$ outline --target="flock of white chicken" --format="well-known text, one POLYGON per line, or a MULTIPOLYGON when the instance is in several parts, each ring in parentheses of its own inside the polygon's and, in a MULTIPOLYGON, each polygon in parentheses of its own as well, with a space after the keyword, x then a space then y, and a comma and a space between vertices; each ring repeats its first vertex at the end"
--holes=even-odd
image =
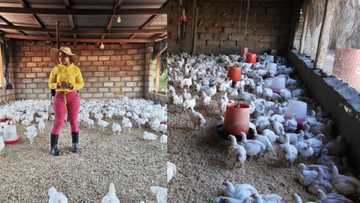
MULTIPOLYGON (((125 97, 116 99, 98 100, 81 100, 80 110, 78 119, 81 125, 91 128, 99 128, 103 130, 108 129, 112 131, 114 135, 118 135, 123 131, 127 132, 134 128, 149 128, 154 131, 162 134, 160 137, 160 143, 167 144, 167 107, 160 104, 156 104, 152 101, 141 99, 132 99, 125 97)), ((26 130, 24 134, 32 144, 37 135, 45 130, 47 121, 54 120, 49 100, 19 100, 3 105, 0 109, 0 118, 7 118, 8 122, 1 122, 0 130, 5 129, 6 125, 13 125, 18 124, 24 127, 26 130)), ((48 202, 55 203, 66 203, 67 199, 65 195, 56 191, 52 186, 48 192, 50 198, 48 202)), ((118 203, 119 201, 115 193, 115 188, 111 183, 109 192, 104 198, 102 203, 118 203)), ((156 194, 159 203, 165 203, 163 200, 166 193, 164 188, 158 186, 154 186, 150 189, 156 194)), ((158 135, 145 131, 143 137, 146 140, 156 140, 158 135)), ((0 153, 5 147, 3 136, 0 136, 0 153)))
MULTIPOLYGON (((254 139, 247 139, 246 134, 241 134, 239 143, 235 136, 230 136, 231 143, 229 147, 228 156, 229 161, 237 165, 243 166, 249 158, 262 156, 268 152, 272 154, 274 159, 283 161, 291 166, 295 163, 310 159, 318 161, 312 165, 299 164, 298 180, 301 184, 307 187, 308 191, 319 196, 319 202, 325 203, 336 202, 351 202, 347 197, 356 197, 360 195, 360 182, 354 177, 339 174, 336 165, 340 168, 345 156, 346 146, 341 138, 325 143, 324 137, 330 137, 333 122, 323 112, 305 93, 299 81, 294 77, 293 68, 285 65, 286 61, 282 57, 277 57, 275 62, 273 56, 264 54, 259 57, 259 62, 252 64, 245 63, 240 55, 224 55, 214 56, 202 55, 194 56, 184 53, 168 57, 170 102, 178 107, 188 111, 195 127, 205 127, 207 122, 206 115, 201 114, 200 109, 210 113, 214 111, 213 107, 215 106, 219 115, 223 115, 230 100, 244 101, 250 105, 251 117, 249 127, 254 133, 254 139), (295 118, 287 117, 286 114, 289 102, 293 100, 303 101, 308 104, 308 112, 303 122, 299 123, 295 118), (240 81, 233 82, 228 77, 227 68, 231 63, 241 67, 242 77, 240 81), (279 77, 284 77, 286 86, 281 90, 274 91, 272 81, 279 77)), ((217 198, 218 202, 229 202, 233 203, 248 202, 282 202, 281 198, 275 195, 271 198, 257 193, 252 193, 245 189, 247 193, 243 199, 231 195, 217 198)), ((297 202, 303 202, 297 194, 293 196, 297 202)), ((235 192, 239 189, 232 187, 235 192)))
MULTIPOLYGON (((49 201, 47 202, 52 203, 68 203, 68 199, 64 193, 57 191, 54 187, 50 187, 48 191, 49 201)), ((101 203, 120 203, 120 200, 117 195, 114 183, 110 183, 109 190, 107 194, 102 198, 101 203)), ((166 203, 167 195, 167 189, 163 187, 157 186, 152 186, 150 191, 156 195, 157 203, 166 203)), ((141 201, 140 203, 145 203, 145 201, 141 201)))
MULTIPOLYGON (((160 104, 156 104, 152 101, 141 99, 132 99, 125 97, 116 99, 100 100, 81 100, 80 110, 78 119, 81 125, 87 126, 89 128, 111 129, 114 134, 118 134, 124 131, 129 131, 133 128, 147 127, 150 128, 156 132, 166 134, 167 132, 167 107, 160 104)), ((7 124, 21 124, 26 130, 24 134, 29 140, 31 144, 38 133, 45 130, 47 121, 54 119, 54 115, 51 114, 52 111, 49 100, 19 100, 3 105, 0 110, 0 118, 7 118, 8 120, 7 124)))

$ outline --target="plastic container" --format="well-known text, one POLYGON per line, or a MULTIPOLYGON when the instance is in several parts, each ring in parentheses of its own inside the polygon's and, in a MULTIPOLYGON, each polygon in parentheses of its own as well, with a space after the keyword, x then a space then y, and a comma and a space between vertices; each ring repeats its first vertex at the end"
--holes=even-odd
POLYGON ((272 86, 272 78, 267 78, 269 79, 265 79, 264 82, 264 87, 269 88, 273 87, 272 86))
POLYGON ((5 129, 4 140, 5 144, 16 144, 20 139, 20 138, 17 134, 17 132, 16 125, 8 125, 8 127, 7 125, 5 129))
POLYGON ((240 81, 241 77, 241 68, 238 66, 232 64, 228 66, 228 77, 233 81, 240 81))
POLYGON ((285 116, 287 119, 291 118, 295 118, 296 120, 299 124, 303 124, 304 121, 307 113, 307 104, 301 101, 295 100, 291 100, 289 103, 287 110, 286 114, 285 112, 285 116))
POLYGON ((240 136, 241 132, 248 133, 249 129, 250 115, 250 107, 248 104, 244 103, 236 103, 232 101, 228 103, 224 117, 224 128, 227 132, 236 136, 240 136))
POLYGON ((279 77, 274 77, 272 80, 272 82, 271 89, 276 92, 280 92, 280 90, 284 89, 286 86, 286 78, 283 76, 277 76, 279 77))
POLYGON ((274 57, 273 55, 268 55, 266 60, 267 60, 268 63, 274 63, 275 58, 274 57))
POLYGON ((277 64, 275 63, 271 63, 273 62, 269 63, 266 65, 266 69, 276 71, 277 69, 277 64))
POLYGON ((256 62, 256 54, 254 53, 247 53, 246 56, 246 63, 248 63, 255 64, 256 62))

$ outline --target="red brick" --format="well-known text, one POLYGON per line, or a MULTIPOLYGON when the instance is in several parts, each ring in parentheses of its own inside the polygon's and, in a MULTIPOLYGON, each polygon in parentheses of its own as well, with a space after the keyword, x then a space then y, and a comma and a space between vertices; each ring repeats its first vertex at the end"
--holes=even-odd
POLYGON ((114 51, 112 50, 105 50, 104 53, 104 55, 113 55, 114 53, 114 51))
POLYGON ((136 86, 136 82, 127 82, 126 85, 128 87, 132 87, 136 86))
POLYGON ((99 59, 99 61, 105 61, 110 60, 110 56, 100 56, 99 59))
POLYGON ((123 87, 122 90, 124 92, 131 92, 132 90, 132 88, 130 87, 123 87))
POLYGON ((86 80, 89 82, 97 82, 98 80, 98 78, 96 77, 88 77, 86 80))
POLYGON ((138 52, 138 50, 136 49, 128 49, 127 52, 127 54, 137 54, 138 52))
POLYGON ((87 61, 87 56, 80 56, 79 59, 79 61, 87 61))
POLYGON ((88 92, 98 92, 99 91, 98 88, 88 88, 88 92))
POLYGON ((26 73, 26 78, 35 78, 36 76, 36 74, 34 73, 26 73))
POLYGON ((122 58, 124 60, 131 60, 132 58, 132 56, 128 55, 123 55, 122 58))
POLYGON ((110 92, 106 93, 104 93, 104 97, 105 97, 109 98, 114 97, 114 93, 110 92))
POLYGON ((37 77, 48 77, 48 74, 43 72, 41 73, 37 73, 37 77))
POLYGON ((92 62, 93 66, 102 66, 103 65, 103 61, 94 61, 92 62))
POLYGON ((97 72, 98 71, 104 72, 108 70, 108 67, 104 66, 98 66, 97 68, 97 72))
MULTIPOLYGON (((107 77, 99 77, 98 80, 99 82, 105 82, 109 81, 109 78, 107 77)), ((104 85, 102 83, 100 84, 104 85)))
POLYGON ((98 61, 98 56, 89 56, 87 57, 89 61, 98 61))
POLYGON ((109 92, 109 88, 99 88, 99 92, 109 92))
POLYGON ((17 73, 16 76, 18 78, 25 78, 25 73, 17 73))
POLYGON ((32 61, 35 62, 41 62, 42 61, 42 57, 32 57, 32 61))
POLYGON ((136 71, 139 70, 143 70, 144 68, 145 67, 138 65, 136 65, 132 67, 132 70, 136 71))
POLYGON ((104 76, 104 72, 96 72, 95 71, 94 76, 100 77, 103 77, 104 76))
POLYGON ((113 87, 114 83, 112 82, 105 82, 104 85, 104 87, 113 87))
POLYGON ((81 63, 80 61, 80 66, 89 66, 93 63, 92 62, 88 61, 82 61, 81 63))
POLYGON ((38 68, 32 68, 32 72, 42 72, 42 68, 40 68, 36 67, 38 68))
POLYGON ((31 62, 29 62, 25 64, 27 65, 25 66, 30 67, 37 67, 37 63, 31 62))
POLYGON ((114 55, 112 57, 111 55, 111 60, 122 60, 122 56, 114 55))
POLYGON ((95 93, 91 95, 95 98, 102 98, 103 97, 103 93, 95 93))

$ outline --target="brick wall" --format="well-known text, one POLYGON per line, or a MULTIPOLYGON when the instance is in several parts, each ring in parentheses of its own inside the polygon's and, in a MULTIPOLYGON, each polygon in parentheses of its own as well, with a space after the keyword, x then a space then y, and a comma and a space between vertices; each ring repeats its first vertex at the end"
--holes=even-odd
MULTIPOLYGON (((79 45, 75 46, 65 45, 71 47, 73 51, 80 56, 79 66, 82 72, 85 83, 84 88, 80 91, 82 98, 110 98, 119 96, 140 97, 144 97, 145 81, 145 44, 127 44, 123 45, 117 44, 106 44, 105 49, 101 50, 94 45, 79 45)), ((49 74, 54 64, 50 60, 49 55, 49 51, 52 46, 43 42, 14 41, 13 46, 15 51, 12 56, 15 75, 15 79, 16 99, 28 99, 41 98, 39 99, 49 98, 48 79, 49 74)))
MULTIPOLYGON (((197 37, 197 44, 196 49, 198 53, 234 53, 238 52, 242 46, 248 46, 251 51, 257 52, 261 52, 268 49, 277 49, 279 53, 286 54, 291 27, 292 7, 293 9, 292 1, 250 1, 250 8, 248 16, 247 26, 248 36, 245 35, 246 19, 246 1, 239 1, 211 0, 209 1, 198 1, 199 12, 197 24, 198 24, 198 31, 195 36, 197 37)), ((181 42, 176 42, 177 24, 178 17, 175 13, 178 8, 176 3, 172 2, 168 7, 169 14, 168 15, 170 27, 168 27, 171 44, 168 45, 171 52, 186 51, 191 51, 190 47, 191 39, 186 39, 187 43, 181 42)), ((188 32, 188 36, 192 35, 192 4, 185 4, 189 19, 188 32)))

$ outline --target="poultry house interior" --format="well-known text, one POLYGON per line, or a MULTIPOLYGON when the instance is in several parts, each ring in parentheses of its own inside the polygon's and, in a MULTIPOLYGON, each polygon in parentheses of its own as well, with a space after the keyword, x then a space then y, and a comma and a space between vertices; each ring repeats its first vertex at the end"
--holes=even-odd
POLYGON ((122 202, 191 203, 285 203, 289 202, 346 203, 360 202, 360 21, 360 1, 306 0, 66 0, 25 0, 19 1, 7 0, 0 3, 0 202, 47 202, 52 203, 85 202, 118 203, 122 202), (80 107, 75 121, 72 109, 80 107), (81 101, 73 106, 72 95, 81 101), (53 133, 58 126, 63 127, 59 134, 53 133), (77 123, 81 132, 75 131, 77 123))
MULTIPOLYGON (((169 183, 169 202, 354 202, 359 202, 359 189, 360 183, 358 179, 360 158, 358 149, 359 111, 360 98, 357 72, 359 51, 358 34, 355 30, 359 27, 359 23, 349 22, 356 18, 350 17, 345 20, 346 13, 356 16, 360 5, 354 2, 350 3, 317 0, 305 1, 204 1, 199 0, 184 3, 179 6, 188 11, 186 16, 189 20, 186 35, 176 31, 184 29, 173 24, 169 25, 170 33, 168 62, 169 84, 169 142, 168 147, 169 159, 176 167, 177 176, 169 183), (244 134, 238 131, 248 131, 252 133, 244 134), (241 73, 240 81, 237 74, 236 70, 241 73), (237 102, 246 103, 244 108, 237 102)), ((177 22, 177 15, 168 15, 169 21, 177 22)), ((177 12, 177 3, 173 2, 168 7, 177 12)))

